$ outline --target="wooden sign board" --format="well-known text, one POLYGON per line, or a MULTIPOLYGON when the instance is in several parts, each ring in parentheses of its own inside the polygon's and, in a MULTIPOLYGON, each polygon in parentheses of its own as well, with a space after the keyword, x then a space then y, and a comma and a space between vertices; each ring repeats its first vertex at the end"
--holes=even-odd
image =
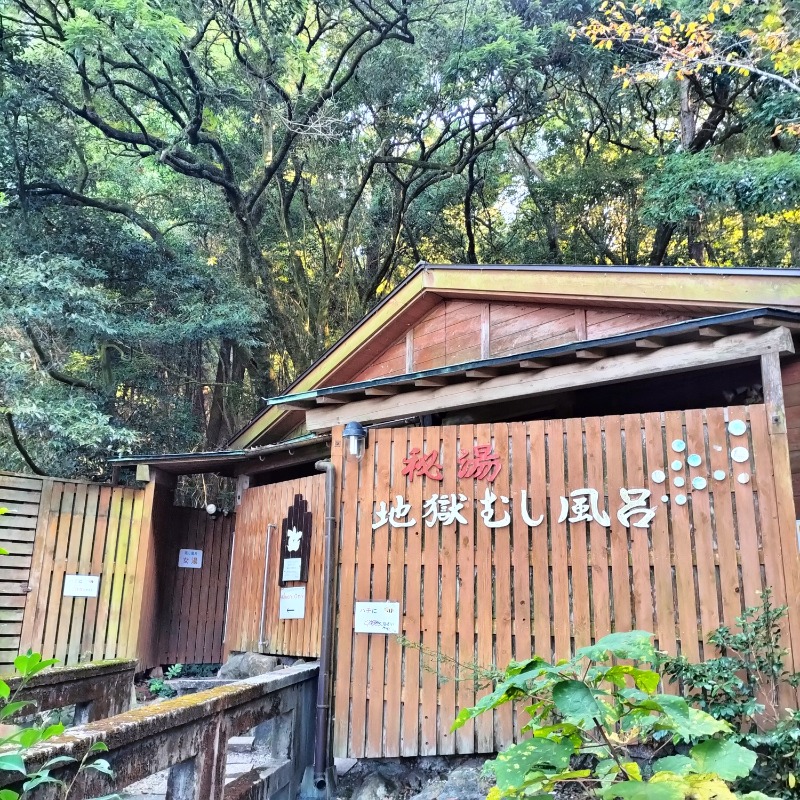
POLYGON ((281 541, 279 582, 281 586, 294 582, 307 582, 312 531, 312 514, 308 509, 308 503, 301 494, 296 494, 292 506, 287 510, 287 514, 281 524, 281 541))
POLYGON ((300 587, 289 587, 281 589, 279 608, 279 618, 283 620, 286 619, 303 619, 305 616, 305 603, 306 587, 302 586, 300 587))
POLYGON ((180 549, 178 566, 182 568, 202 569, 203 554, 203 550, 191 549, 180 549))

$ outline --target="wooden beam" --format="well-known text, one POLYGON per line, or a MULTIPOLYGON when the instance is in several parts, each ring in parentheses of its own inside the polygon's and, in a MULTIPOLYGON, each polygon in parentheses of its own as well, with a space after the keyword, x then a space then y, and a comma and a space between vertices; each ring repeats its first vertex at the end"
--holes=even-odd
POLYGON ((466 377, 473 379, 486 379, 495 377, 500 374, 500 370, 496 368, 479 368, 475 369, 466 370, 466 377))
POLYGON ((347 403, 352 399, 352 395, 340 395, 323 395, 316 397, 316 405, 342 405, 347 403))
POLYGON ((788 621, 790 670, 797 671, 800 666, 800 613, 796 602, 800 588, 800 557, 796 525, 796 512, 793 497, 792 473, 788 439, 781 368, 779 353, 772 351, 761 355, 761 372, 772 461, 781 545, 786 598, 789 609, 788 621))
POLYGON ((698 329, 698 335, 702 338, 722 338, 731 333, 724 328, 717 326, 706 326, 698 329))
POLYGON ((365 394, 368 396, 389 396, 396 395, 399 391, 399 387, 387 385, 388 386, 381 386, 369 387, 365 389, 365 394))
POLYGON ((667 340, 665 337, 657 336, 652 336, 636 340, 635 343, 636 348, 643 349, 659 349, 667 345, 667 340))
POLYGON ((537 358, 535 359, 526 359, 519 362, 518 366, 523 369, 528 369, 539 370, 551 367, 553 363, 551 359, 545 358, 537 358))
POLYGON ((587 349, 576 350, 575 355, 576 359, 590 360, 595 360, 604 358, 607 354, 607 350, 603 348, 585 348, 587 349))
POLYGON ((315 407, 316 403, 314 399, 305 400, 289 401, 274 407, 295 410, 305 411, 315 407))
POLYGON ((800 330, 800 322, 796 321, 782 321, 767 317, 757 317, 752 320, 753 326, 760 329, 782 327, 795 331, 800 330))
POLYGON ((414 381, 414 385, 420 387, 441 387, 446 386, 448 382, 445 377, 432 376, 430 377, 418 379, 414 381))
POLYGON ((590 362, 576 361, 536 372, 513 372, 490 379, 479 385, 466 381, 408 392, 395 399, 377 398, 354 402, 341 409, 314 409, 306 413, 308 431, 326 431, 351 419, 357 419, 363 423, 387 422, 396 419, 488 404, 518 398, 551 394, 582 387, 606 385, 653 375, 665 375, 755 359, 766 353, 795 352, 789 331, 779 328, 762 334, 746 333, 711 341, 682 344, 643 353, 629 353, 590 362))

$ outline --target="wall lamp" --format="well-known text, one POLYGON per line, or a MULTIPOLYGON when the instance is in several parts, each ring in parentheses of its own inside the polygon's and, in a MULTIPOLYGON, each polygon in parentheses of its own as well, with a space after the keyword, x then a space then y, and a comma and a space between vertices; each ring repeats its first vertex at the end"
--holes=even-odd
POLYGON ((345 445, 345 456, 348 461, 362 461, 365 452, 366 438, 367 434, 364 428, 359 422, 351 421, 345 427, 342 434, 345 445))

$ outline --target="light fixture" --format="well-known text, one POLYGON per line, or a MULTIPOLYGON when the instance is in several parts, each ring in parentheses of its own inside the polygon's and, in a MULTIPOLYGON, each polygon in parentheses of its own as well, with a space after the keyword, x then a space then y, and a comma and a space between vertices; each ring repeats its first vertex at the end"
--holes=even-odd
POLYGON ((217 508, 215 504, 211 503, 208 503, 205 508, 208 514, 213 517, 216 513, 217 512, 217 508))
POLYGON ((366 431, 360 423, 351 420, 345 427, 343 433, 343 437, 345 445, 345 456, 348 460, 355 461, 361 461, 364 455, 366 439, 366 431))

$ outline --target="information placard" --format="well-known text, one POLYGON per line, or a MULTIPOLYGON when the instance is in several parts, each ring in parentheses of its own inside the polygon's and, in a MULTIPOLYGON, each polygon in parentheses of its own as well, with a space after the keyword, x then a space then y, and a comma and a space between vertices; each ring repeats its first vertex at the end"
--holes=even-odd
POLYGON ((355 602, 354 629, 356 633, 381 634, 394 634, 400 631, 400 604, 396 602, 355 602))
POLYGON ((181 549, 179 552, 179 561, 178 566, 182 568, 193 568, 198 569, 202 568, 203 551, 194 549, 181 549))
POLYGON ((302 558, 286 558, 283 563, 282 581, 285 582, 300 581, 302 573, 302 558))
POLYGON ((63 596, 70 597, 97 597, 99 593, 99 587, 100 577, 91 575, 75 575, 65 575, 63 591, 63 596))
POLYGON ((301 587, 286 587, 282 588, 280 594, 279 619, 302 619, 305 615, 305 604, 306 590, 304 586, 301 587))

